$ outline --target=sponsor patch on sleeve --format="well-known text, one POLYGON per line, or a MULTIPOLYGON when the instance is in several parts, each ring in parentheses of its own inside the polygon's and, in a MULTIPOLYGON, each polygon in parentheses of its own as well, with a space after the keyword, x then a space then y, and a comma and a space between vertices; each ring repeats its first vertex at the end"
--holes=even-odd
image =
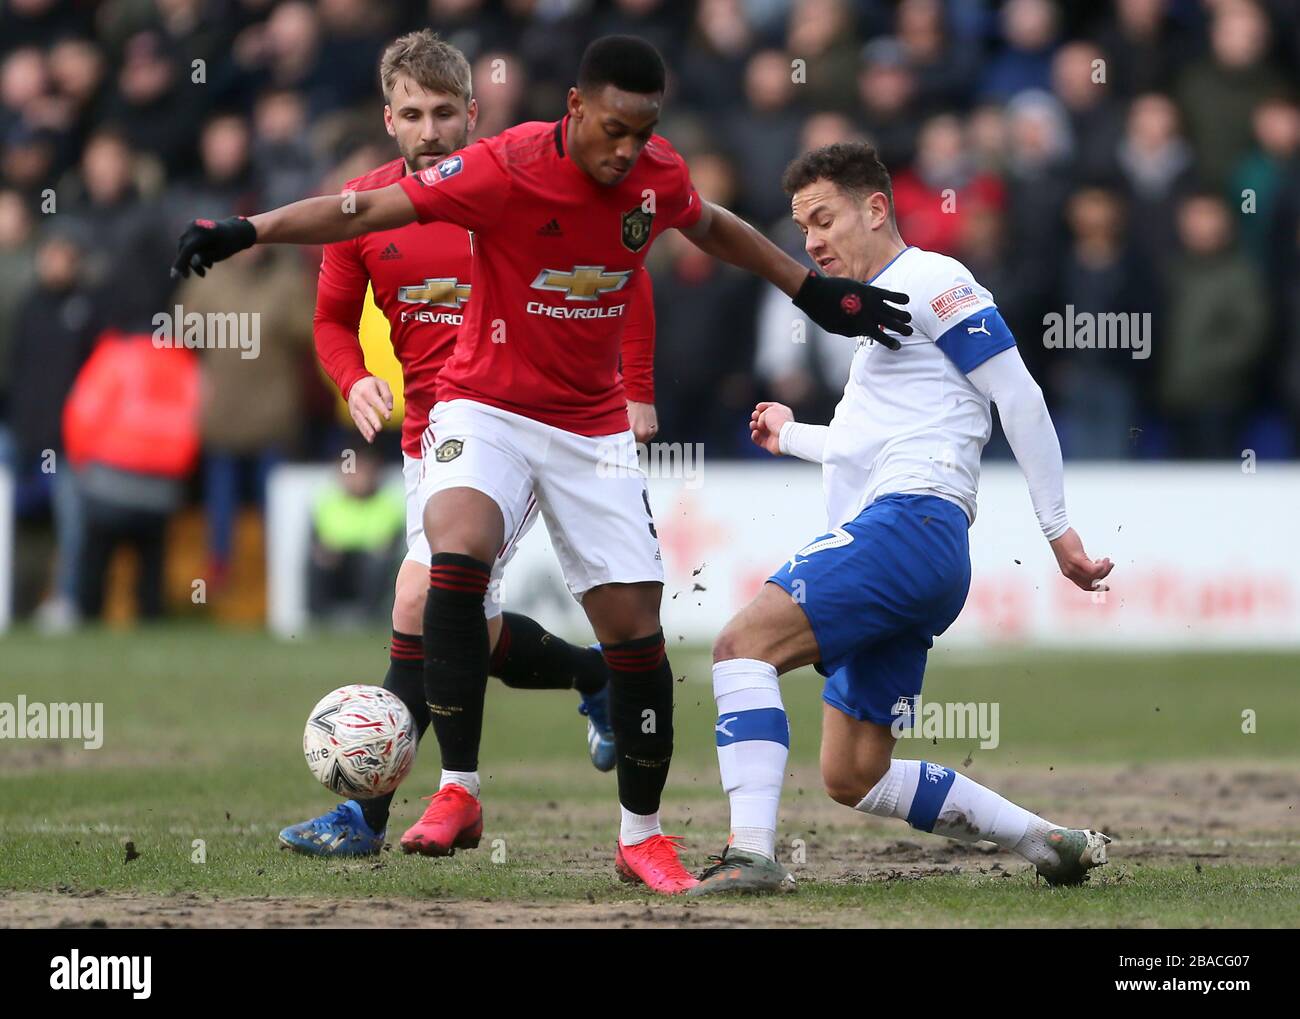
POLYGON ((948 289, 929 302, 940 323, 948 321, 980 304, 982 300, 973 283, 962 283, 948 289))

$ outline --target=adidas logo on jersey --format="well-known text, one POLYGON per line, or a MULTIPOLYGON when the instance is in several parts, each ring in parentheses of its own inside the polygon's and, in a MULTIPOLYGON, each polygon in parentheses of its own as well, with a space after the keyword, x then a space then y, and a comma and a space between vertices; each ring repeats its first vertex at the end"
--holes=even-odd
POLYGON ((381 253, 379 257, 382 260, 390 260, 403 258, 401 253, 394 242, 390 242, 387 246, 381 253))
POLYGON ((556 219, 554 217, 536 232, 540 236, 553 237, 562 236, 563 232, 556 219))

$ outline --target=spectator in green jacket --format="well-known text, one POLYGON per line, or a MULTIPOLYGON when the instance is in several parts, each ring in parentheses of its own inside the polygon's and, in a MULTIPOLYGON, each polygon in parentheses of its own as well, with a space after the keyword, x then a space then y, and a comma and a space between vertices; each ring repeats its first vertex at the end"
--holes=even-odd
POLYGON ((387 617, 391 588, 400 556, 405 550, 405 509, 401 490, 382 484, 381 462, 376 451, 364 446, 346 456, 341 466, 341 482, 324 491, 315 501, 312 511, 312 541, 309 565, 308 598, 310 612, 315 619, 337 623, 381 621, 387 617))
POLYGON ((1171 265, 1166 298, 1165 328, 1154 358, 1158 366, 1160 403, 1171 423, 1176 454, 1196 458, 1223 458, 1240 456, 1241 430, 1251 406, 1256 374, 1266 353, 1270 322, 1261 272, 1243 252, 1233 236, 1232 215, 1218 192, 1197 192, 1185 198, 1179 206, 1177 223, 1182 252, 1171 265))

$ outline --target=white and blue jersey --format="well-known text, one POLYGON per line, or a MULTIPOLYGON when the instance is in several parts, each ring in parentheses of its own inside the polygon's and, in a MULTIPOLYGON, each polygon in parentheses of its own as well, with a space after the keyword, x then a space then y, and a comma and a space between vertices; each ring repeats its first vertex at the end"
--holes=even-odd
POLYGON ((991 401, 967 379, 967 372, 1016 344, 989 294, 956 259, 908 246, 870 281, 873 285, 908 294, 913 330, 896 351, 860 338, 843 396, 826 435, 822 463, 829 532, 805 546, 769 579, 789 591, 809 619, 821 654, 820 670, 827 676, 823 699, 858 720, 890 724, 920 692, 928 648, 956 618, 964 604, 971 579, 967 531, 975 517, 981 451, 991 432, 991 401))
POLYGON ((886 493, 928 493, 958 504, 972 523, 975 516, 981 452, 991 433, 991 402, 968 380, 966 373, 1015 343, 990 294, 957 259, 908 246, 870 281, 873 285, 909 295, 913 335, 899 338, 901 349, 895 352, 870 340, 860 338, 843 396, 831 421, 822 460, 828 526, 833 528, 855 518, 866 507, 886 493))

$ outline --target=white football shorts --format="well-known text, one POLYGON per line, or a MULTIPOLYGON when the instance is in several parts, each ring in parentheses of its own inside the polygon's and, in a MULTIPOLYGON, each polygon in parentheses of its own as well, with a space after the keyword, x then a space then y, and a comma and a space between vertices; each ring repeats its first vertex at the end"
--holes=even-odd
POLYGON ((661 551, 649 503, 646 477, 638 464, 635 440, 631 430, 604 436, 583 436, 476 401, 460 399, 436 404, 431 413, 416 502, 422 508, 435 492, 463 486, 483 492, 495 501, 503 514, 509 554, 540 509, 569 590, 579 602, 588 590, 607 583, 664 582, 661 551))
MULTIPOLYGON (((404 559, 429 567, 431 563, 431 550, 423 530, 423 510, 428 497, 420 494, 422 460, 403 453, 403 475, 405 494, 407 552, 404 559)), ((532 526, 538 516, 536 499, 530 499, 521 523, 499 551, 493 565, 489 587, 484 601, 485 617, 490 619, 501 614, 503 603, 501 584, 505 569, 518 547, 518 543, 532 526)))

